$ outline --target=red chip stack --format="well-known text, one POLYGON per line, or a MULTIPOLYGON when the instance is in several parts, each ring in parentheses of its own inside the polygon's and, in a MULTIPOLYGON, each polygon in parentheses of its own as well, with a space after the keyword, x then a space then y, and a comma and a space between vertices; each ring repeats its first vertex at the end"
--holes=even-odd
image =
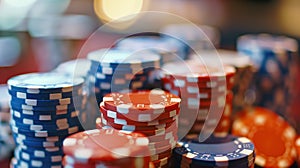
POLYGON ((81 168, 109 167, 117 168, 121 168, 125 165, 129 167, 136 168, 148 168, 150 161, 148 145, 149 145, 149 139, 145 136, 139 133, 130 133, 113 129, 95 129, 74 134, 68 137, 64 140, 64 144, 63 148, 65 155, 63 159, 63 163, 64 167, 81 168))
POLYGON ((179 118, 179 136, 184 136, 187 132, 190 134, 199 134, 205 126, 206 131, 211 129, 215 136, 226 136, 230 129, 232 105, 232 88, 234 80, 235 69, 230 66, 226 66, 218 68, 203 64, 195 60, 189 60, 184 62, 176 62, 167 64, 163 67, 164 73, 162 79, 164 89, 181 97, 181 112, 179 118))
POLYGON ((157 89, 149 91, 141 91, 129 93, 112 93, 104 96, 103 101, 100 105, 101 119, 102 125, 98 121, 98 127, 109 126, 115 129, 141 133, 147 136, 149 140, 150 159, 155 167, 168 167, 168 162, 171 156, 171 151, 175 146, 178 139, 177 134, 178 125, 177 121, 180 110, 180 103, 181 99, 176 95, 157 89))

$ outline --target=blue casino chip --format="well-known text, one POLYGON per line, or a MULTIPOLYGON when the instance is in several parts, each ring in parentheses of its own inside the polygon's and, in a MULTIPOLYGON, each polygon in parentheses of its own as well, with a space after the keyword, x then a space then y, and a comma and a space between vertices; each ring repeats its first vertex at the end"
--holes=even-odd
POLYGON ((9 90, 8 92, 11 96, 20 99, 30 99, 47 100, 56 100, 58 99, 69 98, 73 96, 83 96, 83 94, 84 94, 82 89, 78 89, 80 90, 74 91, 74 90, 70 92, 56 93, 41 93, 37 94, 31 93, 17 92, 19 91, 9 90))
POLYGON ((254 164, 255 153, 254 150, 254 145, 249 139, 242 137, 237 137, 229 135, 225 138, 211 137, 206 142, 199 143, 197 139, 185 139, 178 142, 178 147, 174 148, 172 156, 173 158, 174 165, 184 165, 190 167, 242 167, 244 166, 247 167, 250 165, 254 164))
POLYGON ((60 105, 38 106, 32 106, 17 102, 10 101, 10 105, 12 109, 21 110, 25 110, 42 111, 46 111, 44 112, 51 111, 62 111, 69 110, 73 111, 78 108, 81 109, 86 105, 85 102, 81 102, 80 104, 74 104, 60 105))

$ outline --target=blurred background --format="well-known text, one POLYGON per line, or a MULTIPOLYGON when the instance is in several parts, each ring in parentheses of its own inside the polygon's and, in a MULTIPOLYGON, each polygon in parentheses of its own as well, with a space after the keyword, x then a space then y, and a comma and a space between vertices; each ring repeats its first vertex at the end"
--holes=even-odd
MULTIPOLYGON (((95 0, 45 0, 41 1, 33 0, 0 0, 0 83, 6 83, 7 79, 15 75, 23 73, 41 71, 48 71, 52 69, 62 62, 73 58, 77 58, 80 49, 89 36, 103 24, 127 15, 144 11, 155 11, 166 12, 183 17, 197 24, 213 26, 220 32, 220 41, 219 48, 235 49, 237 37, 244 34, 253 33, 261 33, 265 32, 273 34, 284 35, 300 40, 300 1, 296 0, 287 0, 283 1, 275 0, 171 0, 135 0, 129 1, 111 0, 107 1, 95 0)), ((119 27, 115 27, 97 34, 101 40, 97 40, 97 45, 91 48, 104 48, 108 41, 114 41, 119 37, 125 33, 131 34, 125 31, 123 26, 140 28, 144 26, 151 30, 155 31, 160 29, 166 25, 172 23, 172 19, 167 17, 157 18, 140 18, 138 22, 134 22, 135 17, 126 19, 119 27)), ((84 51, 78 57, 85 57, 84 51)))

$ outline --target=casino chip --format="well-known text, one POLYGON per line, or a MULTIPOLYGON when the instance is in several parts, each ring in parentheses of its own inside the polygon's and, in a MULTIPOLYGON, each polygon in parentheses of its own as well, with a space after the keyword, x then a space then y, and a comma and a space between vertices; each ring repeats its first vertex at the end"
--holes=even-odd
POLYGON ((254 145, 250 140, 244 137, 238 137, 230 135, 225 136, 227 137, 216 137, 212 136, 204 142, 200 143, 197 136, 193 138, 184 139, 178 142, 177 147, 173 149, 172 158, 172 167, 179 167, 177 168, 186 167, 198 167, 208 167, 206 168, 215 167, 230 167, 234 168, 238 167, 241 168, 245 168, 252 167, 254 163, 255 157, 254 145))
POLYGON ((113 167, 124 167, 125 164, 128 167, 133 167, 143 168, 149 167, 149 163, 150 161, 148 145, 149 143, 149 139, 143 135, 139 133, 133 133, 112 129, 94 129, 81 132, 74 134, 66 138, 63 143, 63 150, 65 155, 64 160, 64 166, 68 167, 106 167, 104 166, 113 167))
POLYGON ((231 90, 234 83, 234 77, 236 70, 231 66, 225 66, 222 68, 213 67, 211 64, 205 65, 195 59, 191 59, 184 62, 177 62, 165 64, 162 68, 164 72, 162 74, 162 82, 164 89, 176 95, 180 96, 181 100, 181 112, 179 116, 179 136, 185 136, 187 132, 191 133, 200 134, 199 132, 213 129, 215 136, 226 136, 229 131, 231 123, 232 99, 233 95, 231 90), (210 128, 208 129, 202 130, 202 128, 210 128), (220 120, 218 120, 218 116, 220 116, 220 120))
POLYGON ((63 154, 62 147, 64 138, 79 131, 83 130, 81 123, 81 117, 85 109, 86 97, 87 96, 83 90, 84 82, 83 78, 71 78, 68 75, 54 72, 47 73, 36 73, 26 74, 14 77, 8 80, 8 87, 11 98, 10 105, 10 113, 11 119, 10 124, 12 129, 14 142, 16 143, 16 147, 14 151, 15 160, 11 160, 14 167, 62 167, 62 158, 63 154))
POLYGON ((256 154, 255 164, 262 167, 290 167, 295 161, 296 157, 295 146, 296 132, 285 120, 275 113, 271 111, 264 108, 258 107, 253 107, 255 108, 242 111, 240 113, 236 119, 233 124, 232 133, 239 136, 245 136, 251 140, 252 140, 255 146, 256 154))
POLYGON ((175 146, 178 139, 177 133, 178 125, 178 116, 180 113, 180 105, 181 99, 175 95, 162 90, 154 89, 155 90, 143 91, 139 91, 127 93, 113 93, 105 95, 102 102, 100 104, 100 109, 101 117, 97 121, 97 127, 101 128, 104 126, 108 126, 115 129, 133 132, 140 133, 148 137, 150 142, 149 141, 148 147, 150 151, 150 159, 155 167, 164 167, 168 166, 171 153, 171 151, 175 146))

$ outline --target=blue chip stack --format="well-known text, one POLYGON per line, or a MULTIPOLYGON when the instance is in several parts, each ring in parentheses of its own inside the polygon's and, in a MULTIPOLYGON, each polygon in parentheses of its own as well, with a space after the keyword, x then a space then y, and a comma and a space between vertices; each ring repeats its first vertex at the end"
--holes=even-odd
POLYGON ((297 95, 293 95, 298 87, 296 86, 295 79, 297 78, 298 56, 298 45, 296 40, 283 36, 274 36, 267 34, 260 34, 256 35, 245 35, 240 37, 237 42, 237 47, 238 51, 244 54, 249 56, 254 63, 257 72, 254 76, 252 87, 253 93, 255 100, 256 105, 265 107, 274 111, 284 117, 288 117, 287 111, 292 98, 297 95))
POLYGON ((255 156, 254 145, 250 140, 244 137, 238 137, 230 135, 226 137, 221 138, 212 136, 208 138, 205 142, 199 142, 197 136, 189 135, 193 137, 188 137, 178 142, 177 147, 173 149, 172 157, 171 162, 173 168, 180 168, 184 167, 188 168, 197 168, 201 167, 210 168, 224 167, 233 168, 247 168, 254 167, 255 156))
POLYGON ((187 57, 189 53, 189 49, 187 45, 179 40, 166 35, 162 36, 134 36, 122 39, 119 40, 116 45, 116 48, 121 49, 129 49, 137 51, 140 50, 149 50, 153 51, 157 53, 161 56, 161 62, 162 66, 163 64, 175 61, 185 60, 187 57))
POLYGON ((0 85, 0 129, 0 160, 3 160, 11 156, 13 150, 15 146, 13 140, 12 134, 9 123, 10 119, 10 115, 9 110, 10 112, 9 103, 9 98, 8 89, 7 85, 0 85))
POLYGON ((88 84, 90 91, 90 96, 95 96, 98 104, 101 102, 104 95, 113 92, 141 90, 152 89, 151 81, 148 77, 158 68, 160 68, 160 56, 154 53, 147 51, 134 51, 130 50, 110 49, 101 49, 92 52, 88 54, 88 57, 91 61, 91 65, 90 69, 88 73, 88 84))
POLYGON ((81 78, 70 78, 70 76, 53 72, 48 73, 36 73, 26 74, 14 77, 8 80, 9 92, 11 96, 10 107, 11 105, 11 126, 16 147, 14 152, 14 156, 17 162, 12 162, 14 167, 62 167, 62 155, 63 157, 62 144, 64 138, 72 134, 83 130, 80 120, 78 116, 85 110, 86 96, 84 94, 83 88, 84 80, 81 78))

